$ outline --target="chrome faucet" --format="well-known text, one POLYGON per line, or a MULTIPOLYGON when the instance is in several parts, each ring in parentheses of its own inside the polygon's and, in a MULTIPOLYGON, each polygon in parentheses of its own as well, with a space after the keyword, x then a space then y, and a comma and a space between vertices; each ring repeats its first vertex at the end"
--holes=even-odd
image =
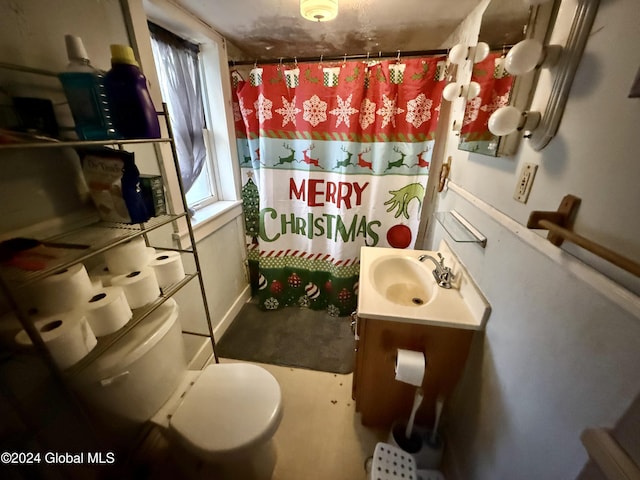
POLYGON ((418 259, 421 263, 425 260, 431 260, 434 264, 436 268, 432 272, 433 275, 438 285, 443 288, 450 289, 451 287, 451 281, 455 279, 455 275, 450 268, 444 265, 444 258, 441 253, 437 253, 439 260, 437 260, 433 257, 429 255, 425 254, 419 256, 418 259))

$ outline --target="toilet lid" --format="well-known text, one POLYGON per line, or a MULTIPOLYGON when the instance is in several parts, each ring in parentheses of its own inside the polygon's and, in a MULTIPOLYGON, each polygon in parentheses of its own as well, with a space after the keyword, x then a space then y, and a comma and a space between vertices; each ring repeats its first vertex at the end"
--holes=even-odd
POLYGON ((184 400, 170 419, 170 428, 181 437, 185 444, 195 450, 205 454, 229 453, 261 442, 271 437, 279 425, 282 414, 281 393, 278 382, 268 371, 255 365, 240 363, 217 364, 206 367, 185 396, 184 400))

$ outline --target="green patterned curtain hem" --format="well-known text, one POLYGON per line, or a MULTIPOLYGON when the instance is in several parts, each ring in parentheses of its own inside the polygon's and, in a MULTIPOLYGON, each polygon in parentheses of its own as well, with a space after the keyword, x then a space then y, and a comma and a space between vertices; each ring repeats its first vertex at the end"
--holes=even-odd
POLYGON ((249 264, 252 275, 252 287, 260 307, 266 310, 280 309, 286 306, 297 306, 320 310, 326 309, 331 316, 345 316, 356 310, 357 304, 359 269, 359 262, 348 263, 344 265, 326 256, 318 258, 302 258, 302 255, 283 255, 276 257, 260 257, 258 249, 249 249, 249 264))

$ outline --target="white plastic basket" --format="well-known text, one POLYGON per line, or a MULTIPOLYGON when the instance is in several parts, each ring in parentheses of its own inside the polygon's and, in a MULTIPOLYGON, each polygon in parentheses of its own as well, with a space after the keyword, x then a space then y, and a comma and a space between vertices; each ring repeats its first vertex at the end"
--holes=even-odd
POLYGON ((370 480, 418 480, 415 460, 411 455, 400 449, 389 444, 380 442, 376 446, 371 465, 370 480))

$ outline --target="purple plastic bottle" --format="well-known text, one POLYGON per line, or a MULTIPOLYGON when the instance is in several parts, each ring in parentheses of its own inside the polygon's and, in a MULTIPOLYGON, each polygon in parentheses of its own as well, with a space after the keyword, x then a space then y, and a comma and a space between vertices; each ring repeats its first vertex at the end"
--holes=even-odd
POLYGON ((111 45, 111 61, 112 67, 105 77, 105 85, 107 96, 111 110, 113 123, 117 133, 124 138, 160 138, 160 127, 156 111, 147 88, 146 79, 140 70, 131 47, 123 45, 111 45))

